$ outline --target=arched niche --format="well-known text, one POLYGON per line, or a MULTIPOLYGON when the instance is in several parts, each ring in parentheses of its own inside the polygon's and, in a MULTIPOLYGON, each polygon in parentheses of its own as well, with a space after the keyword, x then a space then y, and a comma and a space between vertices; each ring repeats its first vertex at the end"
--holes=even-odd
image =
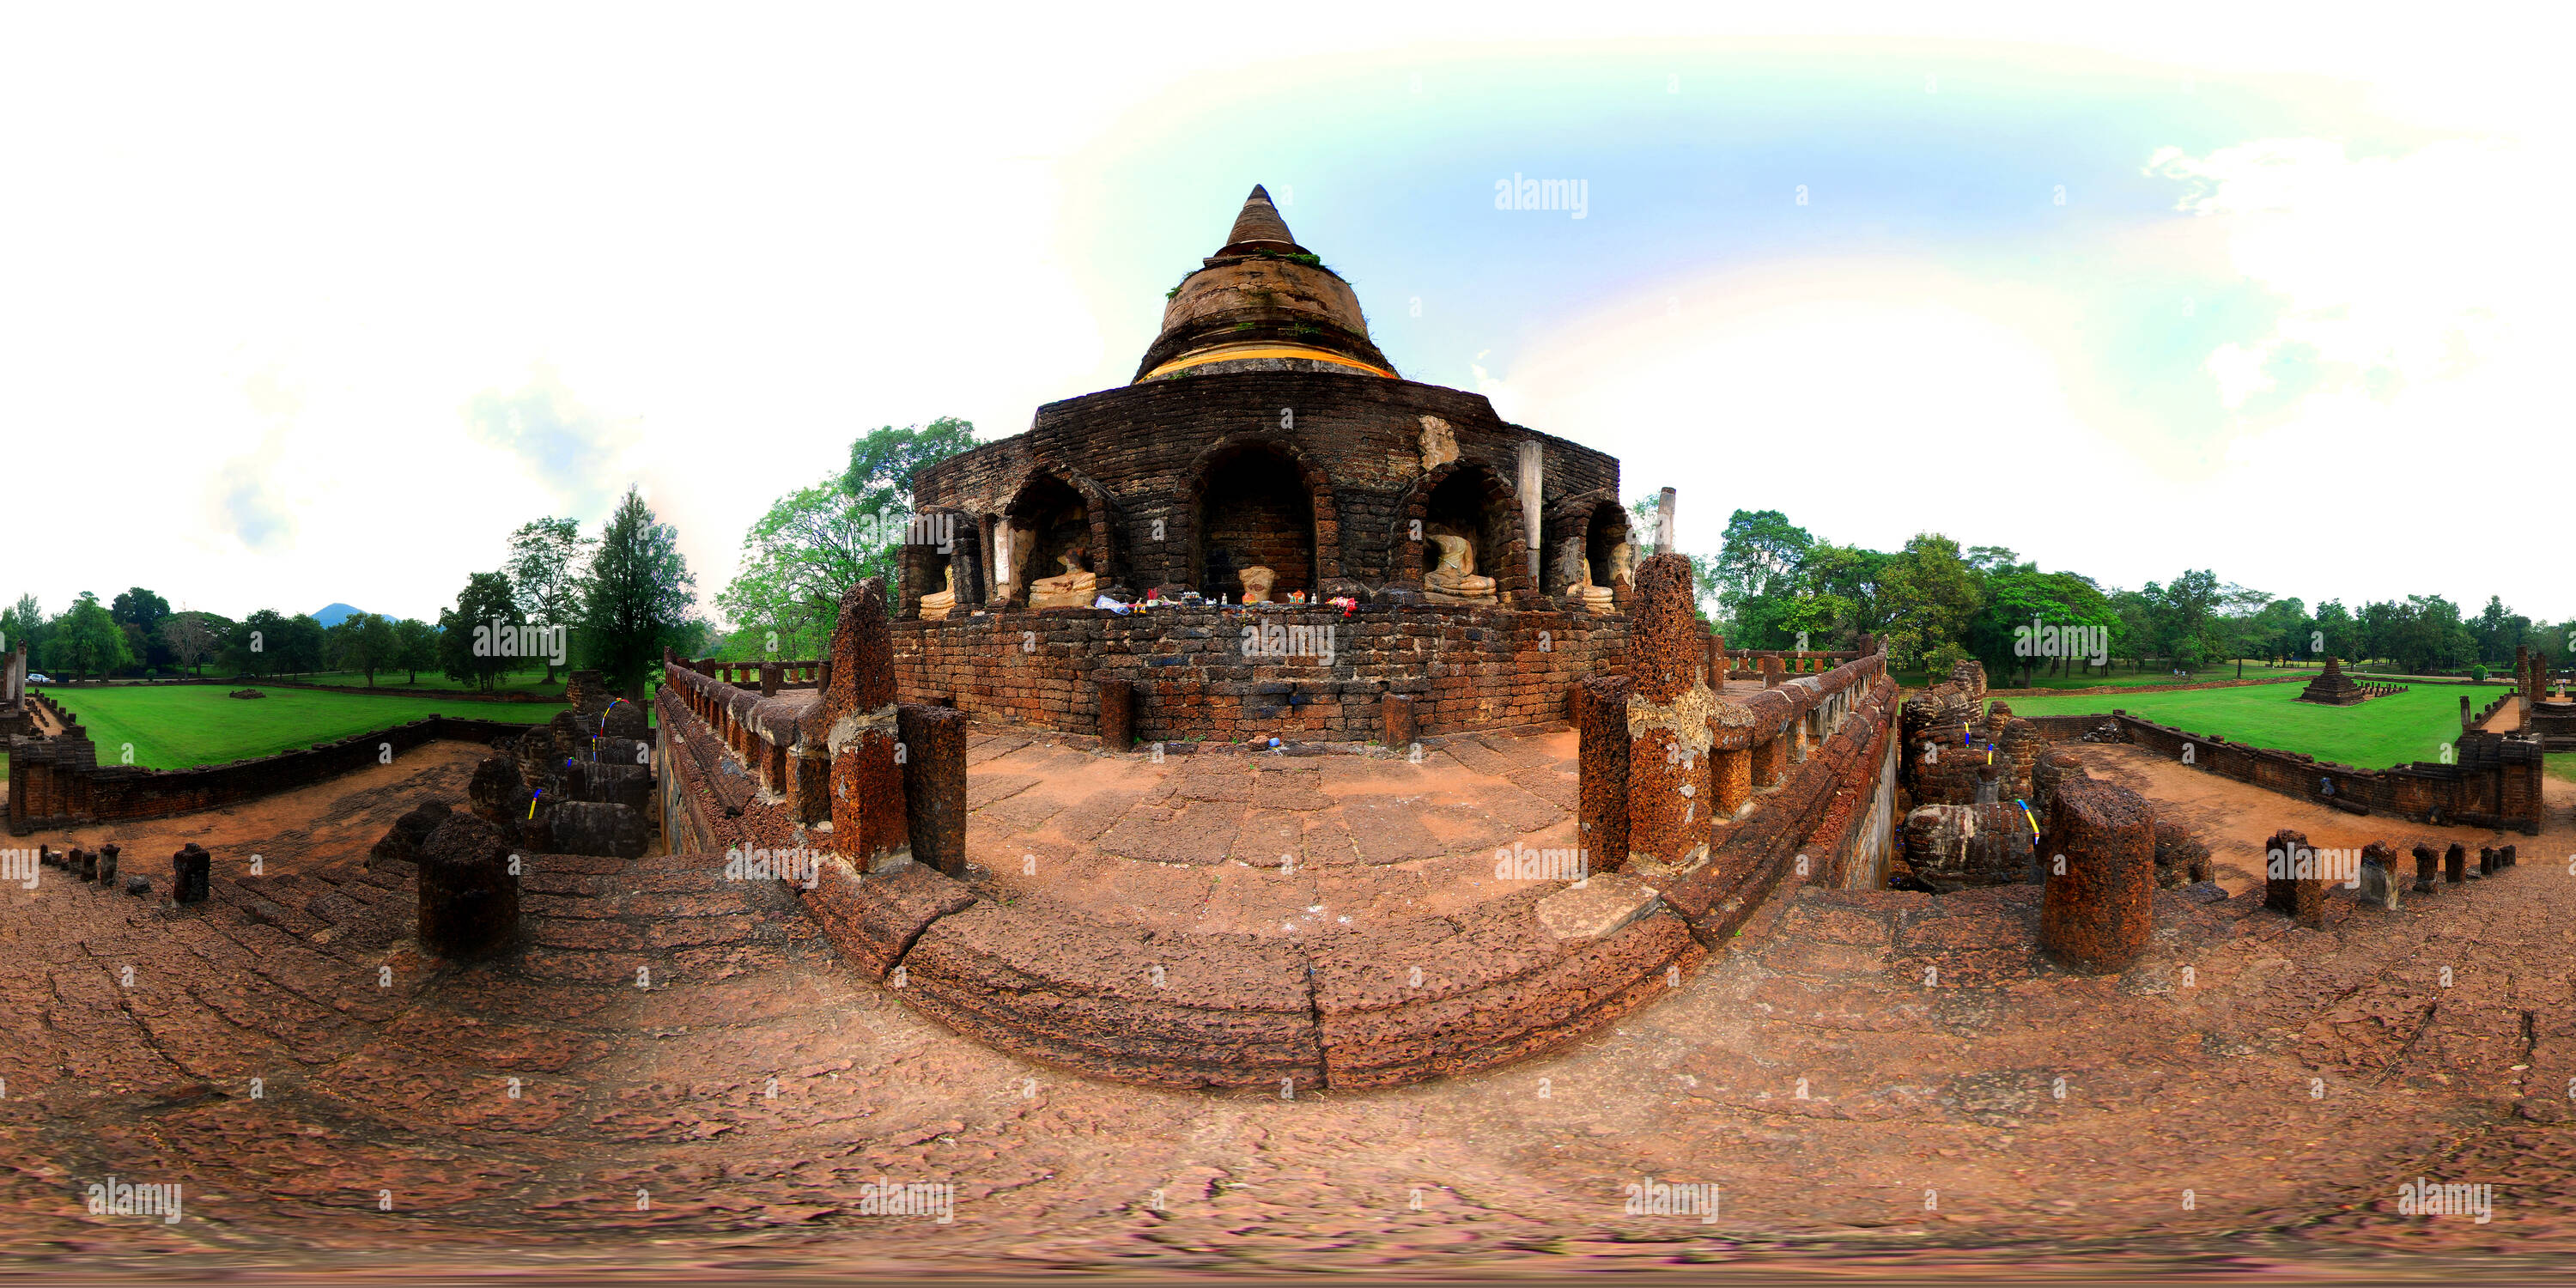
POLYGON ((1429 530, 1444 526, 1471 538, 1475 548, 1475 573, 1495 579, 1497 596, 1504 600, 1535 592, 1527 568, 1527 550, 1517 500, 1511 487, 1488 466, 1460 459, 1431 470, 1415 482, 1398 511, 1392 572, 1395 580, 1418 584, 1436 559, 1426 557, 1429 530))
POLYGON ((1005 507, 993 539, 996 599, 1002 594, 1001 574, 1007 570, 1009 600, 1025 604, 1032 582, 1066 572, 1064 557, 1070 555, 1078 566, 1099 576, 1101 588, 1109 589, 1118 578, 1110 542, 1111 518, 1106 498, 1094 484, 1061 471, 1048 469, 1031 473, 1005 507))
POLYGON ((1326 477, 1290 439, 1264 434, 1232 436, 1203 450, 1188 475, 1187 536, 1172 582, 1213 598, 1219 593, 1239 599, 1243 589, 1238 575, 1245 566, 1267 566, 1276 574, 1272 597, 1283 600, 1291 591, 1315 592, 1340 575, 1337 510, 1326 477))

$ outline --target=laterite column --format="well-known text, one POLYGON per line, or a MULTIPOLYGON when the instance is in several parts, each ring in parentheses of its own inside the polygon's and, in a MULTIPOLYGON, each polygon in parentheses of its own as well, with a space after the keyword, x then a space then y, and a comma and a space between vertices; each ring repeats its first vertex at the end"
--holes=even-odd
POLYGON ((1121 679, 1102 679, 1097 682, 1098 704, 1098 733, 1101 751, 1124 753, 1134 744, 1133 725, 1134 721, 1133 688, 1131 681, 1121 679))
POLYGON ((518 938, 520 877, 511 871, 509 842, 500 827, 475 815, 458 815, 439 825, 419 844, 417 934, 424 951, 444 958, 473 958, 508 950, 518 938))
POLYGON ((903 775, 895 757, 898 717, 884 578, 871 576, 843 596, 832 640, 832 682, 823 702, 829 725, 828 745, 832 758, 831 847, 863 875, 904 852, 908 842, 908 818, 903 775))
POLYGON ((899 706, 898 725, 904 749, 902 773, 907 811, 906 822, 914 859, 952 877, 965 877, 966 774, 965 713, 952 708, 909 703, 899 706))
POLYGON ((2111 973, 2125 969, 2141 958, 2152 939, 2154 878, 2152 815, 2146 803, 2133 792, 2103 780, 2083 779, 2063 784, 2040 850, 2045 881, 2041 914, 2041 944, 2072 969, 2089 973, 2111 973))
POLYGON ((1418 732, 1412 697, 1407 694, 1381 694, 1380 707, 1383 741, 1390 749, 1403 750, 1416 740, 1418 732))
POLYGON ((1709 718, 1715 698, 1705 681, 1706 645, 1693 611, 1694 597, 1690 568, 1683 556, 1659 553, 1637 565, 1630 645, 1633 688, 1625 711, 1629 738, 1629 854, 1668 864, 1684 864, 1705 849, 1714 802, 1709 797, 1709 718))
POLYGON ((1627 676, 1588 676, 1577 685, 1579 797, 1579 841, 1588 858, 1588 870, 1615 871, 1628 857, 1630 821, 1629 779, 1631 742, 1627 726, 1628 699, 1634 683, 1627 676))

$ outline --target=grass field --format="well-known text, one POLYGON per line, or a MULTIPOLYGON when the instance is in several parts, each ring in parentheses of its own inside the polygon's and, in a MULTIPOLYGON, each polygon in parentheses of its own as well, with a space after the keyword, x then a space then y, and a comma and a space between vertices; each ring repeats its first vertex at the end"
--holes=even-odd
POLYGON ((2567 753, 2551 753, 2544 756, 2545 772, 2564 781, 2576 782, 2576 751, 2567 753))
POLYGON ((2116 706, 2133 715, 2196 733, 2307 754, 2364 769, 2379 769, 2411 761, 2438 762, 2444 744, 2457 738, 2460 694, 2479 691, 2451 686, 2420 687, 2347 708, 2296 702, 2299 686, 2279 685, 2143 694, 2006 699, 2014 714, 2025 716, 2106 713, 2116 706))
POLYGON ((401 723, 434 713, 531 724, 542 723, 564 708, 556 705, 444 701, 435 697, 358 695, 267 687, 261 700, 231 699, 220 686, 177 686, 58 690, 55 700, 76 713, 90 733, 101 765, 123 764, 125 744, 132 743, 134 765, 170 769, 269 755, 401 723))
MULTIPOLYGON (((559 671, 553 684, 546 684, 544 669, 505 673, 495 681, 495 691, 521 691, 559 697, 564 687, 565 673, 559 671)), ((374 687, 430 689, 465 691, 466 685, 445 675, 424 671, 411 678, 403 671, 381 672, 376 674, 374 687)), ((358 672, 328 672, 284 677, 289 682, 367 688, 367 676, 358 672)))
MULTIPOLYGON (((1989 673, 1989 688, 2002 689, 2030 688, 2076 689, 2232 681, 2239 678, 2233 662, 2222 667, 2205 669, 2185 677, 2174 676, 2169 670, 2152 665, 2143 673, 2115 664, 2111 675, 2073 673, 2050 676, 2042 669, 2034 673, 2026 686, 2018 669, 2007 674, 1989 673)), ((2289 669, 2275 670, 2249 663, 2241 679, 2292 679, 2289 669)), ((1896 672, 1899 683, 1910 688, 1928 687, 1928 677, 1922 672, 1896 672)))

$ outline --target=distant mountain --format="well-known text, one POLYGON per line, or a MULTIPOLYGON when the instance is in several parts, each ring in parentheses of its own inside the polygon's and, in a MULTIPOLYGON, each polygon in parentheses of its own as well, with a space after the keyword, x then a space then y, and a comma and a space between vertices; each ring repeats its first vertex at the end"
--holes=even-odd
POLYGON ((335 602, 316 612, 311 615, 325 628, 336 626, 344 619, 364 611, 343 603, 335 602))

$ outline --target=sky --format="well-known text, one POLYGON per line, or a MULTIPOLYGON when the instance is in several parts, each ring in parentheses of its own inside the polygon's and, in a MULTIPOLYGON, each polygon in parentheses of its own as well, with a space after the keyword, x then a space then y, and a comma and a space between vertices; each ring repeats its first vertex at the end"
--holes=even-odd
POLYGON ((1778 509, 1822 539, 1889 550, 1928 530, 2129 588, 2195 568, 2313 605, 2438 592, 2473 612, 2492 594, 2538 619, 2576 616, 2549 478, 2566 467, 2569 257, 2556 247, 2573 128, 2543 34, 2474 9, 2389 27, 2334 7, 2159 6, 2155 22, 2067 8, 1836 5, 1831 16, 1609 5, 1313 6, 1255 33, 1182 6, 981 15, 780 7, 563 6, 16 7, 0 14, 0 436, 22 521, 0 545, 0 597, 34 592, 47 610, 135 585, 226 616, 331 604, 431 619, 528 519, 569 514, 593 531, 631 483, 676 530, 705 602, 733 576, 742 534, 775 498, 837 472, 866 430, 961 415, 989 440, 1025 430, 1037 405, 1125 383, 1158 327, 1164 291, 1218 245, 1251 184, 1267 184, 1297 237, 1355 285, 1378 344, 1406 378, 1486 393, 1504 418, 1619 455, 1630 495, 1677 487, 1681 545, 1713 553, 1731 510, 1778 509), (1579 181, 1581 212, 1496 209, 1495 184, 1518 176, 1579 181))

